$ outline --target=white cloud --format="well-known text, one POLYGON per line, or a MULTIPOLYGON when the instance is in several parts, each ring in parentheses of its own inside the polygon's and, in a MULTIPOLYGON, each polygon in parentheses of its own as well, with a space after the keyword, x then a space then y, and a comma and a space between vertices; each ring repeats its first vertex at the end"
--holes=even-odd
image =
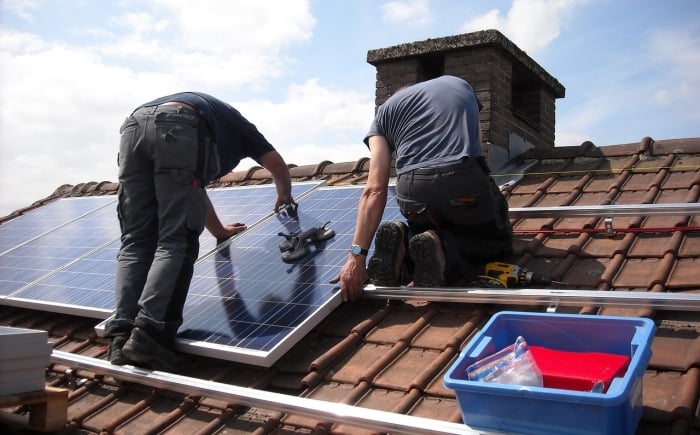
MULTIPOLYGON (((222 2, 204 9, 201 3, 168 2, 163 11, 143 10, 114 17, 110 27, 87 45, 75 46, 59 40, 46 40, 36 34, 0 29, 0 170, 0 217, 46 196, 63 184, 77 184, 92 181, 117 181, 116 155, 119 141, 118 129, 122 121, 137 104, 178 90, 197 89, 225 98, 235 95, 231 90, 244 85, 264 86, 266 79, 283 73, 288 60, 284 56, 285 47, 307 41, 315 24, 307 3, 282 1, 278 4, 244 2, 238 6, 250 8, 246 13, 257 15, 248 22, 233 22, 229 2, 222 2), (210 23, 216 44, 205 47, 206 29, 210 23), (181 21, 186 13, 197 13, 199 26, 181 21), (207 17, 193 9, 209 10, 207 17)), ((340 161, 354 160, 367 154, 361 139, 370 122, 373 111, 373 95, 326 88, 315 79, 290 87, 281 102, 243 101, 234 104, 259 127, 291 164, 314 164, 325 158, 340 161)), ((96 23, 91 22, 90 27, 77 30, 90 33, 96 23)))
POLYGON ((414 22, 419 24, 423 24, 430 21, 431 17, 429 4, 428 0, 395 0, 380 5, 383 12, 383 20, 391 22, 414 22))
POLYGON ((10 13, 17 16, 26 21, 30 22, 33 20, 32 16, 32 12, 38 8, 38 0, 3 0, 2 8, 6 10, 10 13))
POLYGON ((309 2, 305 0, 267 0, 263 2, 253 2, 245 0, 234 1, 202 0, 195 2, 188 0, 153 0, 156 4, 170 11, 174 17, 181 32, 179 43, 192 50, 225 55, 231 52, 241 51, 254 52, 269 50, 271 55, 277 53, 285 47, 296 43, 309 41, 315 21, 311 13, 309 2))
POLYGON ((254 123, 270 142, 278 148, 287 162, 300 165, 317 163, 324 159, 330 159, 336 162, 356 160, 369 154, 361 139, 371 123, 374 106, 372 96, 365 93, 343 90, 334 90, 321 86, 317 79, 311 79, 301 84, 291 86, 282 103, 272 103, 268 101, 254 101, 234 103, 249 120, 254 123))
POLYGON ((502 32, 518 46, 531 55, 543 49, 559 36, 562 24, 570 15, 575 8, 589 0, 513 0, 512 5, 504 16, 499 9, 493 9, 484 14, 472 18, 460 27, 460 32, 469 32, 490 29, 497 29, 502 32))
POLYGON ((650 41, 648 53, 646 60, 656 71, 659 79, 651 96, 654 103, 668 107, 678 115, 696 122, 700 121, 700 112, 696 109, 697 103, 700 99, 700 76, 698 72, 700 68, 700 25, 693 28, 679 28, 665 29, 654 32, 650 41))

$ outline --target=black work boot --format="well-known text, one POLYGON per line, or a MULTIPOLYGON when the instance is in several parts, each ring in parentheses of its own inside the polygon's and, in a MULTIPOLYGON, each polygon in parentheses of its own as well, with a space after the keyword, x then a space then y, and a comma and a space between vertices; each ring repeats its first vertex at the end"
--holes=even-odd
POLYGON ((191 361, 184 355, 170 348, 163 345, 139 327, 134 327, 130 337, 124 345, 122 349, 123 354, 136 365, 151 368, 154 370, 165 371, 175 373, 183 371, 191 365, 191 361))
POLYGON ((444 253, 438 236, 434 231, 430 230, 413 236, 409 242, 409 253, 414 262, 415 266, 413 277, 413 283, 414 287, 442 287, 444 284, 444 273, 446 261, 444 253))
POLYGON ((123 353, 122 349, 129 337, 128 335, 119 335, 117 336, 113 336, 110 341, 108 354, 108 358, 111 364, 116 365, 122 365, 133 364, 123 353))
POLYGON ((377 230, 375 238, 375 248, 373 254, 368 263, 367 271, 371 282, 378 286, 395 286, 401 284, 403 262, 406 251, 404 239, 406 230, 405 226, 401 222, 393 221, 381 224, 377 230))

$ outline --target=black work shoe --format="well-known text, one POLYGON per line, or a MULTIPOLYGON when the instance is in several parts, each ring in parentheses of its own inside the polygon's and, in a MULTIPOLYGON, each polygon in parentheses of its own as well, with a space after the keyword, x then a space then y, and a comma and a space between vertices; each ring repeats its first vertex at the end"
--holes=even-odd
POLYGON ((151 368, 154 370, 165 371, 175 373, 183 371, 191 365, 190 359, 174 350, 164 346, 140 328, 134 327, 130 337, 124 345, 122 349, 123 354, 136 365, 151 368))
POLYGON ((122 365, 133 364, 124 354, 122 350, 124 345, 128 339, 128 335, 121 335, 112 337, 110 341, 108 354, 108 358, 111 364, 116 365, 122 365))
POLYGON ((404 241, 404 233, 405 229, 402 223, 393 221, 381 224, 377 230, 375 238, 375 248, 373 254, 368 263, 367 271, 371 282, 378 286, 395 286, 400 284, 403 261, 405 255, 406 249, 404 241))
POLYGON ((415 264, 415 268, 413 276, 413 285, 416 287, 442 287, 444 282, 445 256, 439 239, 433 230, 414 235, 409 242, 409 253, 415 264))

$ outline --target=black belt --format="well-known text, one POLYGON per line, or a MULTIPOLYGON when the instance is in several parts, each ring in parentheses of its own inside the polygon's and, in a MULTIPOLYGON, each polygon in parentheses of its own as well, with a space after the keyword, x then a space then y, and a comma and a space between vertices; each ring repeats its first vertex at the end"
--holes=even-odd
POLYGON ((463 170, 469 167, 472 167, 473 165, 479 157, 472 159, 468 157, 462 157, 459 161, 447 164, 443 166, 420 168, 409 171, 410 172, 417 175, 424 175, 441 174, 463 170))

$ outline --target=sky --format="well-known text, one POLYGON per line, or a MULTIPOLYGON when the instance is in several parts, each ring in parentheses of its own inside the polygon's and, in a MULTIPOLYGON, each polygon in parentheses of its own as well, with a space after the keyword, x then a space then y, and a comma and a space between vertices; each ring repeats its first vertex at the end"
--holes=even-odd
MULTIPOLYGON (((351 162, 369 155, 362 141, 374 114, 375 68, 366 62, 368 50, 487 29, 498 29, 566 87, 566 97, 556 101, 556 146, 577 146, 588 139, 598 146, 639 142, 646 135, 658 140, 700 136, 700 2, 696 0, 507 0, 476 1, 452 0, 113 0, 0 0, 0 217, 52 194, 60 185, 117 180, 117 154, 120 124, 134 108, 152 99, 180 91, 203 91, 230 103, 259 128, 289 164, 304 165, 326 161, 351 162)), ((256 164, 248 158, 235 169, 243 170, 256 164)))

